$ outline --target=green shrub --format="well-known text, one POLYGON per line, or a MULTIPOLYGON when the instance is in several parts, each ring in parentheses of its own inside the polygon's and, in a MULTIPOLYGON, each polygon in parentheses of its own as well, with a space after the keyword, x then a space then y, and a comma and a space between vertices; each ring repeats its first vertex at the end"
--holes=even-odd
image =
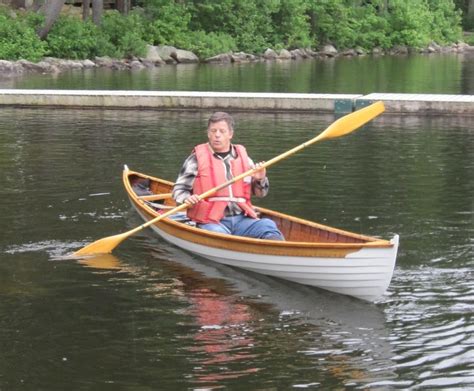
POLYGON ((433 23, 431 27, 431 39, 439 43, 444 44, 460 40, 462 36, 462 31, 461 24, 462 20, 461 11, 457 9, 453 1, 451 0, 430 0, 429 4, 433 17, 433 23))
POLYGON ((46 54, 46 45, 38 37, 35 31, 33 22, 38 21, 38 18, 18 17, 16 19, 12 19, 3 14, 0 14, 0 59, 11 60, 15 60, 24 59, 32 61, 38 61, 46 54))
POLYGON ((189 23, 191 16, 187 9, 186 5, 166 0, 145 0, 145 13, 147 21, 146 25, 145 40, 153 44, 161 44, 176 45, 180 42, 186 41, 186 38, 189 33, 189 23))
POLYGON ((134 56, 143 56, 146 51, 146 43, 144 38, 145 34, 145 21, 138 12, 132 12, 128 15, 122 15, 116 10, 105 13, 100 28, 104 40, 109 43, 109 47, 113 48, 112 53, 106 46, 102 45, 102 50, 107 53, 103 53, 113 57, 122 58, 134 56))
POLYGON ((234 39, 229 34, 211 32, 210 34, 203 31, 197 31, 195 32, 190 32, 184 41, 176 43, 179 47, 193 52, 201 58, 207 58, 219 54, 237 50, 238 48, 234 39))
POLYGON ((72 59, 83 59, 92 58, 103 53, 99 53, 99 46, 104 45, 104 41, 98 28, 90 21, 84 21, 72 16, 61 16, 53 26, 46 39, 48 46, 48 54, 54 57, 72 59))
POLYGON ((391 40, 393 45, 405 45, 416 48, 426 46, 431 41, 431 27, 433 23, 433 16, 430 12, 428 4, 425 0, 412 0, 409 2, 405 0, 392 0, 390 3, 390 12, 388 18, 390 24, 391 32, 390 30, 391 40))

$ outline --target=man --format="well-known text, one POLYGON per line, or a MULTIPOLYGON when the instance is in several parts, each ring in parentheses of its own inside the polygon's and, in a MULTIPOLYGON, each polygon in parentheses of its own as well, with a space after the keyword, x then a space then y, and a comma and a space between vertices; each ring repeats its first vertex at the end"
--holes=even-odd
POLYGON ((231 143, 234 131, 234 120, 229 114, 222 112, 216 112, 209 118, 207 132, 209 142, 198 145, 194 148, 193 152, 185 161, 174 186, 172 195, 177 203, 187 203, 190 207, 187 212, 189 218, 197 222, 200 228, 216 232, 272 240, 284 240, 283 236, 273 221, 266 218, 259 219, 250 201, 252 194, 258 197, 263 197, 268 193, 269 183, 264 167, 254 173, 252 177, 247 177, 217 192, 208 198, 200 201, 197 195, 201 194, 255 167, 260 167, 262 163, 255 165, 248 156, 245 148, 241 145, 235 145, 231 143))

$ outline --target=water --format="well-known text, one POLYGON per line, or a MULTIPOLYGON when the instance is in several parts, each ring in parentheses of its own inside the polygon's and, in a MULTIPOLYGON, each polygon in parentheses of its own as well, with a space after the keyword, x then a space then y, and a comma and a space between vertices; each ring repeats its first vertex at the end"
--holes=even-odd
MULTIPOLYGON (((239 389, 265 390, 288 389, 472 389, 474 385, 474 294, 473 263, 474 211, 474 133, 469 119, 453 118, 382 117, 346 137, 317 144, 269 169, 271 193, 259 205, 353 231, 389 238, 397 232, 402 239, 394 277, 386 296, 374 304, 214 264, 170 246, 146 230, 126 240, 112 255, 79 262, 64 256, 94 240, 131 229, 141 221, 131 208, 121 184, 122 165, 173 181, 190 149, 205 138, 206 112, 186 112, 2 109, 0 113, 0 342, 0 390, 114 390, 239 389)), ((259 160, 270 158, 317 135, 335 118, 305 114, 260 114, 238 113, 235 140, 246 145, 251 156, 259 160)))
POLYGON ((0 88, 93 89, 159 90, 220 91, 265 92, 320 93, 343 93, 366 94, 374 92, 460 94, 474 94, 474 52, 467 52, 463 54, 442 54, 424 55, 367 57, 270 62, 247 64, 193 64, 174 66, 165 66, 150 70, 122 71, 99 69, 66 72, 55 75, 32 75, 25 78, 0 79, 0 88))

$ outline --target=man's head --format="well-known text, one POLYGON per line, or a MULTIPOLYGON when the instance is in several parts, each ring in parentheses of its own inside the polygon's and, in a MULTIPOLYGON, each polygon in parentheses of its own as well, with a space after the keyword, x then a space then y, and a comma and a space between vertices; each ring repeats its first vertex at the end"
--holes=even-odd
POLYGON ((212 148, 216 152, 225 152, 229 151, 232 137, 233 137, 234 121, 232 117, 228 113, 222 112, 216 112, 209 118, 208 122, 208 126, 207 130, 209 142, 212 148))

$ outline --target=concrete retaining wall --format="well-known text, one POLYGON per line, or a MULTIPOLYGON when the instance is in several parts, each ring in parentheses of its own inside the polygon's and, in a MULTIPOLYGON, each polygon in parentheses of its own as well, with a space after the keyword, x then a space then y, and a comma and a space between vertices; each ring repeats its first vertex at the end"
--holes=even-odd
POLYGON ((380 94, 376 93, 367 95, 353 94, 318 94, 262 93, 214 92, 156 91, 105 91, 83 90, 36 90, 0 89, 0 106, 33 107, 97 108, 124 109, 188 110, 196 110, 203 109, 207 110, 250 111, 304 111, 328 113, 347 113, 379 100, 385 101, 386 113, 399 114, 411 114, 474 115, 474 96, 468 95, 387 94, 380 94))

